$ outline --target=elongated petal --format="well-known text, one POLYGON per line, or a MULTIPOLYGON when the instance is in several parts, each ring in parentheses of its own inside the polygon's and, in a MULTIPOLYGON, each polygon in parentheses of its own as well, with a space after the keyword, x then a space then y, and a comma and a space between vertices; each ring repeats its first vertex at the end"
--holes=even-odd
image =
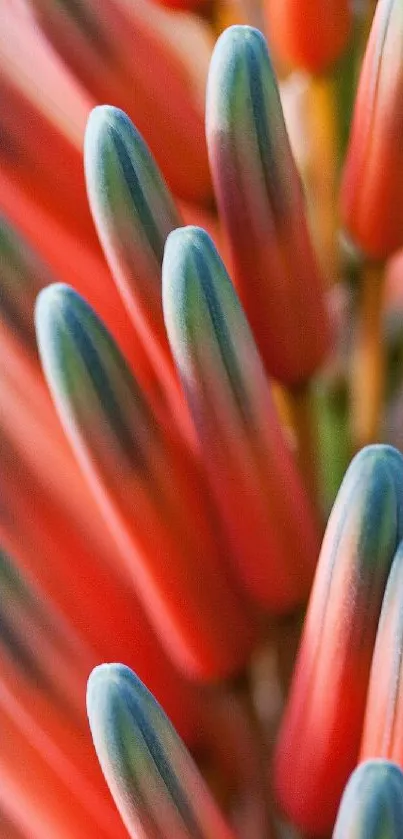
POLYGON ((41 293, 37 309, 37 329, 44 370, 66 432, 119 548, 120 554, 164 645, 190 674, 214 678, 244 665, 252 634, 241 604, 230 588, 207 512, 205 492, 198 468, 179 437, 167 436, 150 409, 112 339, 89 306, 73 290, 63 286, 53 286, 41 293))
POLYGON ((54 839, 55 835, 63 839, 88 839, 88 836, 96 836, 100 839, 124 839, 124 834, 111 809, 109 821, 105 818, 105 811, 108 806, 104 800, 98 801, 98 812, 89 808, 76 792, 75 784, 76 778, 74 766, 65 765, 64 778, 49 762, 33 729, 24 731, 14 718, 13 710, 6 705, 4 690, 0 690, 2 745, 0 756, 0 803, 7 802, 7 813, 30 839, 54 839))
POLYGON ((301 185, 292 155, 283 117, 277 85, 264 38, 261 33, 251 27, 235 26, 225 31, 217 42, 210 67, 207 100, 207 133, 210 161, 220 214, 229 236, 236 285, 268 372, 283 382, 294 384, 310 376, 323 359, 328 349, 329 333, 321 283, 307 228, 301 185))
POLYGON ((361 747, 361 758, 384 757, 395 761, 403 768, 403 700, 401 688, 402 668, 403 632, 403 544, 399 545, 389 576, 383 603, 372 664, 361 747))
POLYGON ((275 765, 275 782, 278 799, 284 809, 296 823, 315 835, 325 834, 332 828, 343 789, 358 757, 372 656, 385 587, 397 545, 403 536, 403 458, 394 448, 380 445, 368 447, 357 455, 346 474, 331 515, 324 540, 304 629, 289 699, 279 737, 275 765), (309 773, 306 767, 306 754, 309 754, 309 773))
POLYGON ((209 236, 201 228, 187 227, 171 234, 167 241, 163 266, 163 302, 168 335, 195 423, 212 490, 223 520, 237 572, 250 594, 260 603, 274 612, 285 612, 303 600, 308 594, 319 550, 319 531, 295 466, 282 435, 272 401, 268 382, 249 327, 229 278, 209 236))
POLYGON ((27 244, 50 269, 58 280, 72 284, 81 294, 85 295, 96 310, 105 321, 117 340, 131 366, 146 392, 153 395, 158 405, 161 401, 161 388, 144 346, 126 312, 114 283, 101 254, 96 253, 88 242, 83 243, 49 213, 49 208, 40 208, 36 200, 36 193, 26 192, 21 184, 0 168, 0 206, 5 215, 24 238, 27 244))
MULTIPOLYGON (((199 705, 190 686, 185 683, 169 661, 154 632, 134 591, 129 589, 116 568, 116 548, 88 492, 81 493, 79 500, 85 514, 80 521, 57 497, 52 489, 45 490, 36 472, 32 472, 9 441, 0 432, 0 445, 2 457, 2 492, 0 508, 0 541, 15 558, 23 572, 36 581, 44 597, 54 603, 64 620, 73 624, 86 640, 96 658, 87 667, 85 679, 95 662, 120 654, 147 682, 167 710, 185 741, 194 743, 198 736, 199 705), (95 540, 93 530, 95 526, 99 539, 95 540)), ((63 474, 71 493, 77 489, 59 465, 58 473, 63 474)))
POLYGON ((320 73, 330 67, 346 47, 352 24, 352 7, 349 0, 280 0, 266 0, 266 16, 271 45, 279 59, 288 66, 300 68, 315 73, 320 73))
POLYGON ((0 33, 0 94, 2 105, 0 117, 1 142, 0 147, 1 168, 31 197, 34 193, 36 203, 47 210, 81 240, 85 237, 92 247, 96 247, 96 239, 86 199, 82 163, 82 142, 85 124, 92 102, 29 18, 18 13, 18 4, 9 2, 3 15, 0 33), (57 171, 57 188, 55 188, 55 175, 57 171))
POLYGON ((169 839, 174 836, 184 839, 231 839, 232 834, 214 803, 193 761, 161 708, 144 685, 129 668, 116 664, 97 666, 89 679, 87 695, 87 709, 94 743, 104 774, 130 836, 136 839, 169 839))
POLYGON ((400 0, 378 0, 370 36, 362 67, 342 185, 342 218, 348 232, 357 245, 368 255, 375 258, 386 258, 403 245, 403 156, 402 141, 403 117, 401 105, 403 94, 403 8, 400 0))
POLYGON ((87 127, 85 142, 85 167, 88 193, 93 216, 101 243, 126 307, 154 365, 156 374, 169 391, 177 391, 177 386, 163 322, 161 298, 161 268, 165 241, 168 234, 181 224, 181 219, 159 171, 142 137, 124 112, 109 106, 100 106, 92 111, 87 127))
POLYGON ((93 659, 89 646, 81 642, 79 635, 65 622, 60 614, 38 595, 38 593, 19 572, 8 556, 3 551, 0 555, 0 614, 1 634, 0 645, 2 657, 6 656, 11 662, 26 678, 31 679, 63 707, 67 708, 79 718, 81 710, 82 691, 87 669, 93 659))
POLYGON ((19 571, 11 557, 0 553, 0 708, 2 725, 8 716, 16 729, 50 766, 61 781, 69 787, 74 797, 89 817, 105 830, 105 835, 114 835, 119 828, 115 813, 103 796, 98 769, 91 752, 89 739, 86 735, 83 698, 86 680, 96 660, 91 648, 71 624, 64 619, 50 598, 44 598, 40 589, 26 576, 19 571))
POLYGON ((17 338, 30 355, 36 355, 36 348, 33 318, 36 297, 43 286, 51 281, 50 274, 37 257, 4 218, 0 216, 0 272, 1 276, 0 295, 0 318, 17 338))
POLYGON ((344 792, 332 839, 391 839, 399 839, 403 822, 403 775, 398 766, 394 763, 382 760, 364 762, 353 773, 344 792))
POLYGON ((178 195, 190 201, 211 203, 212 192, 204 133, 204 92, 212 41, 210 30, 193 16, 172 14, 145 0, 136 0, 136 4, 122 0, 103 0, 102 10, 97 0, 80 0, 79 6, 69 0, 56 4, 51 0, 30 0, 30 4, 45 33, 59 53, 97 102, 112 102, 129 113, 149 144, 171 186, 178 195))

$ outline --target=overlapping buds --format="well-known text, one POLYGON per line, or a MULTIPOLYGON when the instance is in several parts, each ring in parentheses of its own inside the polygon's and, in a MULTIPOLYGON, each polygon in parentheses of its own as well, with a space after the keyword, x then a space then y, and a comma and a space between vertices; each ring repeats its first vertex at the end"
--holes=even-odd
POLYGON ((145 134, 173 189, 185 199, 209 203, 212 194, 206 149, 203 132, 203 93, 212 40, 210 33, 191 18, 174 18, 167 16, 164 10, 141 0, 129 4, 113 0, 104 0, 101 10, 96 0, 81 0, 80 4, 68 2, 56 4, 47 0, 28 0, 46 35, 69 66, 79 76, 95 102, 112 102, 132 114, 140 131, 145 134), (166 109, 165 90, 167 84, 170 91, 170 108, 166 109), (154 73, 150 71, 150 51, 152 47, 154 73), (190 47, 189 52, 182 46, 185 36, 190 47))
POLYGON ((273 613, 283 613, 304 602, 310 587, 319 548, 319 532, 316 516, 306 494, 279 424, 264 369, 251 332, 234 289, 211 239, 201 228, 187 227, 170 234, 166 246, 163 267, 163 303, 168 335, 194 421, 215 502, 224 524, 238 576, 252 597, 273 613))
POLYGON ((279 802, 294 822, 315 835, 322 835, 332 828, 343 789, 358 759, 373 650, 386 586, 396 549, 403 536, 403 458, 396 450, 386 446, 373 446, 365 449, 354 459, 344 479, 329 521, 321 552, 290 693, 279 737, 275 762, 275 782, 279 802), (306 769, 306 754, 309 754, 309 774, 306 769))
POLYGON ((253 636, 241 601, 228 580, 220 558, 219 543, 214 534, 199 466, 187 449, 179 432, 165 428, 151 409, 112 338, 89 306, 70 288, 56 284, 41 292, 37 308, 37 332, 44 370, 66 432, 114 537, 123 560, 163 643, 188 674, 214 679, 242 668, 253 636))
POLYGON ((161 268, 165 241, 169 233, 182 223, 179 213, 146 144, 125 113, 115 108, 103 106, 93 110, 88 122, 85 140, 85 170, 89 200, 97 231, 113 275, 136 331, 143 343, 154 369, 151 391, 155 392, 162 384, 165 390, 165 399, 171 402, 177 414, 183 409, 178 398, 177 387, 163 322, 161 299, 161 268))

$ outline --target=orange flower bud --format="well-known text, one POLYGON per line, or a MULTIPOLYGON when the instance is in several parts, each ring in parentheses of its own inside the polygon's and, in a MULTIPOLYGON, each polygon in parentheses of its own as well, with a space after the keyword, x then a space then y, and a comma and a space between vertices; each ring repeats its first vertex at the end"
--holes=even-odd
POLYGON ((357 455, 346 474, 331 515, 322 547, 289 699, 280 734, 275 761, 275 783, 279 802, 293 821, 305 831, 316 836, 326 835, 332 828, 342 793, 358 757, 372 657, 383 596, 396 548, 403 535, 403 510, 401 499, 403 484, 403 458, 397 450, 387 446, 369 446, 357 455))
POLYGON ((268 25, 269 39, 276 54, 285 64, 298 67, 314 73, 319 73, 327 69, 340 55, 346 46, 350 32, 352 19, 351 3, 347 0, 266 0, 266 13, 268 25))
POLYGON ((403 8, 400 0, 379 0, 376 10, 361 73, 349 145, 342 183, 341 203, 342 219, 347 231, 357 245, 369 256, 376 259, 385 259, 403 245, 403 146, 402 142, 403 122, 402 100, 403 96, 403 8))

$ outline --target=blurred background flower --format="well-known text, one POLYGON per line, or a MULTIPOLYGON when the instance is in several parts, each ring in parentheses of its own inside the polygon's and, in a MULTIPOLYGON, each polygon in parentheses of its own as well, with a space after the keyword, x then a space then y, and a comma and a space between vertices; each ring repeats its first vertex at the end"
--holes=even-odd
POLYGON ((347 2, 297 0, 3 0, 0 9, 0 568, 2 600, 0 614, 0 835, 7 839, 78 839, 97 837, 281 839, 296 836, 398 838, 403 808, 403 703, 401 699, 403 438, 403 273, 401 119, 403 40, 402 0, 347 2))

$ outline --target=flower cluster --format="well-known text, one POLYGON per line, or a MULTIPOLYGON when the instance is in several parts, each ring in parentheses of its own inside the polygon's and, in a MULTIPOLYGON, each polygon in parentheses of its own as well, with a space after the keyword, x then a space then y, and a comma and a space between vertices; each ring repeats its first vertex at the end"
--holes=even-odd
POLYGON ((400 839, 403 822, 403 428, 403 0, 263 0, 255 5, 237 0, 4 0, 0 15, 0 665, 0 836, 9 839, 287 839, 290 835, 340 839, 400 839))

